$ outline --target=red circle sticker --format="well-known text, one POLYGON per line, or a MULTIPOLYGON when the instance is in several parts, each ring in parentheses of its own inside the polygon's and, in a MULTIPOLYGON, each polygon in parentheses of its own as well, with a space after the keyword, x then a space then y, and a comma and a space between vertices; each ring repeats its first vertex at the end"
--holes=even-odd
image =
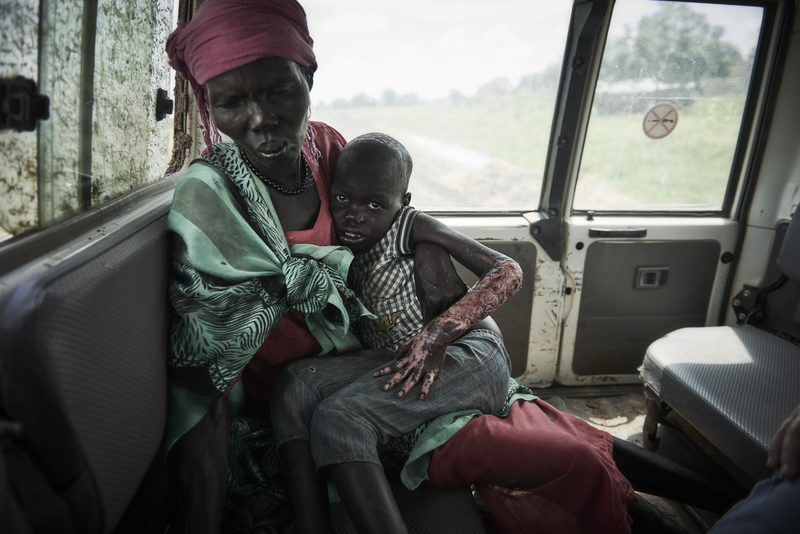
POLYGON ((678 109, 674 104, 667 102, 663 102, 654 105, 646 114, 643 121, 643 129, 645 134, 652 139, 662 139, 671 133, 676 127, 678 120, 678 109))

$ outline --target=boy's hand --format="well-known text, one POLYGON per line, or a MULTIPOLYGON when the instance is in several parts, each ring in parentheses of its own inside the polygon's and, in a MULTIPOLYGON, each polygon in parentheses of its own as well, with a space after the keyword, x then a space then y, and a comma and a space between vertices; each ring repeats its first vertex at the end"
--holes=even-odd
POLYGON ((402 398, 423 378, 422 389, 419 399, 423 401, 428 394, 433 382, 438 375, 444 363, 447 352, 447 344, 437 343, 434 336, 425 328, 414 338, 399 348, 396 362, 374 373, 373 377, 377 378, 388 374, 395 373, 383 387, 383 391, 389 391, 405 379, 405 382, 396 396, 402 398))

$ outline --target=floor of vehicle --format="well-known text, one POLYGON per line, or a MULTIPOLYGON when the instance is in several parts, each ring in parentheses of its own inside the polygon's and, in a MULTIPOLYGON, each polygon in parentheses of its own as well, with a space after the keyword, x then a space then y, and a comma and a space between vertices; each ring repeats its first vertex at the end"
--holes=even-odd
MULTIPOLYGON (((535 390, 535 394, 559 410, 577 416, 597 428, 606 431, 612 435, 640 446, 642 445, 642 432, 646 411, 643 385, 623 386, 570 388, 552 388, 535 390)), ((651 495, 644 495, 648 500, 692 532, 705 533, 713 524, 719 516, 684 506, 679 503, 651 495)))

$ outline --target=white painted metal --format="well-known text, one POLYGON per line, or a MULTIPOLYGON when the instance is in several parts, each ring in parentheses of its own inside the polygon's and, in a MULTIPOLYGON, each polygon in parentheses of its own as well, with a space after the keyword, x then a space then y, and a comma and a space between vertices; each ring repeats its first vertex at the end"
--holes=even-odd
POLYGON ((564 277, 559 263, 551 260, 537 242, 531 237, 529 229, 530 223, 526 218, 519 216, 503 217, 440 217, 441 220, 456 230, 470 237, 484 241, 498 240, 507 241, 521 241, 533 243, 537 250, 537 260, 527 362, 525 374, 517 379, 520 383, 533 387, 547 387, 552 385, 555 375, 561 327, 563 299, 564 277))
MULTIPOLYGON (((800 92, 800 19, 796 10, 794 27, 775 109, 780 111, 774 114, 768 135, 768 143, 758 175, 758 180, 752 206, 749 213, 747 231, 734 281, 732 294, 736 294, 745 285, 760 287, 769 282, 764 279, 767 263, 774 239, 776 226, 783 221, 788 221, 800 203, 800 130, 797 126, 800 121, 800 100, 797 96, 800 92)), ((729 306, 725 324, 734 324, 736 319, 729 306)))
MULTIPOLYGON (((721 253, 734 251, 738 228, 738 224, 728 219, 716 218, 662 217, 609 217, 595 216, 594 220, 589 221, 584 217, 574 216, 569 218, 566 225, 565 248, 566 252, 562 264, 568 280, 567 286, 572 288, 571 295, 565 297, 566 302, 560 356, 556 377, 557 382, 564 385, 592 385, 612 383, 639 383, 638 374, 614 375, 577 375, 571 371, 577 333, 584 272, 588 269, 603 269, 598 265, 587 266, 585 262, 586 252, 592 243, 599 241, 613 241, 608 239, 589 238, 590 228, 618 229, 647 228, 646 239, 615 239, 614 242, 634 242, 639 243, 665 241, 675 242, 681 241, 713 240, 720 243, 721 253), (579 251, 576 246, 580 241, 583 245, 579 251)), ((729 269, 728 264, 719 263, 717 269, 706 318, 706 325, 716 324, 719 307, 722 300, 729 269)))

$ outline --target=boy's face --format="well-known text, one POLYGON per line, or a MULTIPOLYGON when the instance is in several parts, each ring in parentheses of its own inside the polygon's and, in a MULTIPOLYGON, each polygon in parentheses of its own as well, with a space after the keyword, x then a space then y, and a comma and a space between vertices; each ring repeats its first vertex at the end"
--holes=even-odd
POLYGON ((355 252, 369 248, 380 240, 390 228, 402 206, 408 205, 411 197, 410 193, 406 193, 403 181, 398 175, 397 166, 392 164, 391 158, 374 150, 361 149, 349 154, 342 154, 336 166, 330 194, 330 210, 339 242, 355 252))

